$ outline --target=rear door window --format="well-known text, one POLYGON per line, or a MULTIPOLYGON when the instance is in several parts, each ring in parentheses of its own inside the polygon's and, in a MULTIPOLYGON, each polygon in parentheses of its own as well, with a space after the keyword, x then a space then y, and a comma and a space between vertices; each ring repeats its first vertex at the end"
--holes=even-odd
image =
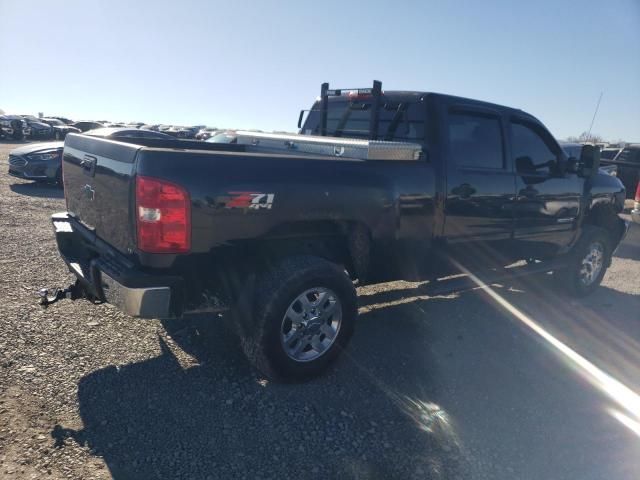
POLYGON ((503 141, 500 119, 498 117, 476 113, 456 112, 449 115, 448 135, 449 141, 450 159, 457 167, 487 169, 505 169, 503 141))

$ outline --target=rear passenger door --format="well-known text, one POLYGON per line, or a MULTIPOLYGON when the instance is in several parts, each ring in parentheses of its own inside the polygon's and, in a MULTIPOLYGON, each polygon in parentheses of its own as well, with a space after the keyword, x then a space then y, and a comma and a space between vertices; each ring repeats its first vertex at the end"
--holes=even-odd
POLYGON ((559 167, 564 154, 558 144, 542 125, 529 119, 513 117, 509 122, 511 152, 516 171, 516 181, 517 195, 514 207, 516 222, 514 244, 521 257, 545 257, 555 255, 559 249, 570 244, 576 231, 576 224, 580 211, 584 180, 574 173, 561 172, 559 167))
POLYGON ((505 127, 501 112, 493 110, 475 107, 454 107, 449 108, 446 132, 448 146, 444 236, 450 246, 462 246, 464 250, 474 247, 482 253, 495 254, 488 249, 502 250, 509 245, 513 234, 514 220, 511 206, 515 196, 514 174, 506 153, 505 127))

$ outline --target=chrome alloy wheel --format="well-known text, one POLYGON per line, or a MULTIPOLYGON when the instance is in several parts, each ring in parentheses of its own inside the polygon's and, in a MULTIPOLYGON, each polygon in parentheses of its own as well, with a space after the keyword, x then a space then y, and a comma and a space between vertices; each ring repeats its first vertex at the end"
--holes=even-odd
POLYGON ((294 299, 287 309, 282 322, 280 336, 282 345, 289 358, 299 362, 307 362, 315 360, 327 351, 333 344, 338 335, 342 321, 342 308, 339 298, 332 290, 322 287, 315 287, 307 290, 294 299))
POLYGON ((587 253, 581 262, 579 277, 581 283, 586 286, 591 285, 598 277, 604 265, 604 246, 599 242, 592 242, 589 246, 587 253))

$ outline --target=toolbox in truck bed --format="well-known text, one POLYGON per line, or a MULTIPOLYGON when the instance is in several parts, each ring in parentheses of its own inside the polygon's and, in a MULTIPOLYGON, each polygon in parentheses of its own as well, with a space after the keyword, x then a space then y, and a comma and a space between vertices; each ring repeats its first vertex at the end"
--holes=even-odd
POLYGON ((247 151, 264 153, 268 152, 285 151, 294 152, 298 154, 323 155, 335 157, 351 158, 367 160, 420 160, 422 149, 421 144, 413 143, 371 140, 335 137, 301 135, 297 134, 275 134, 239 131, 236 143, 248 146, 247 151))

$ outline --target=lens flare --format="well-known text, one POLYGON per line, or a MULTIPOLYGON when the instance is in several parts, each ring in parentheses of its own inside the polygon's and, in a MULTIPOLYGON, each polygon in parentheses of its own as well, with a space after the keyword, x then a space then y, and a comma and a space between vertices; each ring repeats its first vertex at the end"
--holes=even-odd
POLYGON ((611 415, 640 437, 640 395, 616 379, 605 372, 574 350, 552 335, 540 325, 499 294, 490 286, 485 284, 476 276, 458 262, 452 259, 455 266, 468 275, 492 300, 538 335, 557 351, 563 355, 583 378, 613 400, 621 409, 626 410, 627 415, 615 410, 609 411, 611 415))

